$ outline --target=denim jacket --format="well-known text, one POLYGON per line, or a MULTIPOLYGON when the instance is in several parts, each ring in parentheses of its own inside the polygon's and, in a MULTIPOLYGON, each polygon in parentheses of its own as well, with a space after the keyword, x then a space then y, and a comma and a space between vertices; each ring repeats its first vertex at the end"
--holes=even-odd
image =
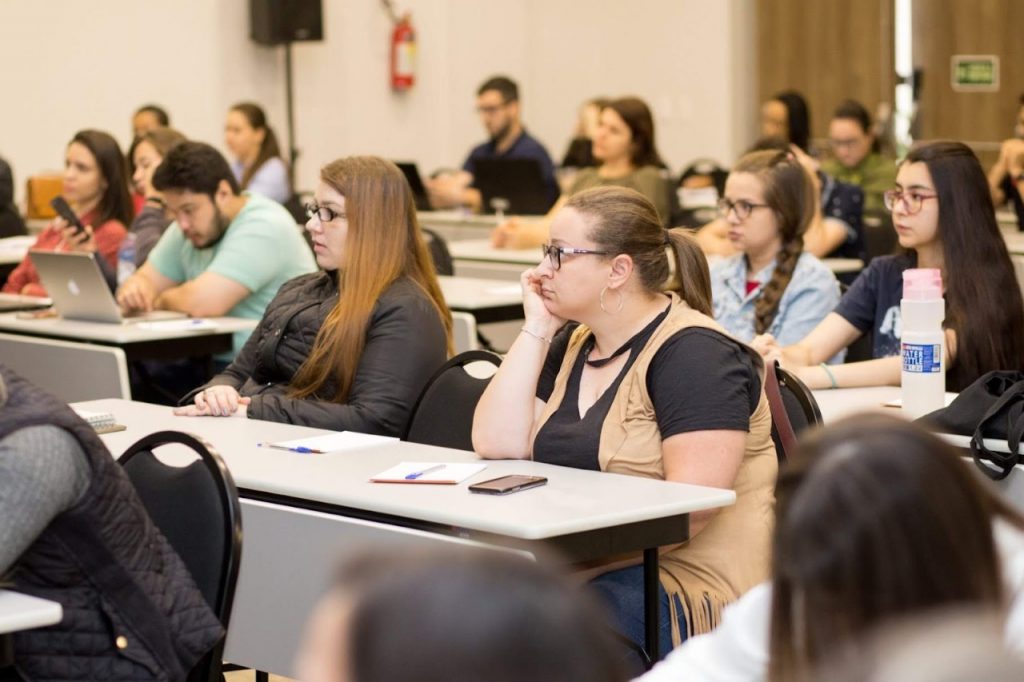
MULTIPOLYGON (((830 269, 810 253, 803 252, 799 258, 791 280, 783 294, 776 314, 768 330, 782 346, 791 345, 803 339, 838 303, 840 295, 838 282, 830 269)), ((742 253, 715 263, 711 269, 714 318, 738 339, 748 343, 755 335, 755 303, 763 288, 769 281, 776 266, 775 260, 752 278, 761 284, 750 294, 746 294, 746 259, 742 253)))

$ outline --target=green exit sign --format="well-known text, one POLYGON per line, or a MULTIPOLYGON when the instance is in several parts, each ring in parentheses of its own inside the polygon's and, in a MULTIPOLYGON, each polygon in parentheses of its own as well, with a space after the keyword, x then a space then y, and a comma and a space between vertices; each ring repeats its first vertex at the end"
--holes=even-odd
POLYGON ((999 57, 995 55, 954 55, 951 59, 951 83, 954 90, 959 91, 981 91, 994 92, 999 90, 999 57))

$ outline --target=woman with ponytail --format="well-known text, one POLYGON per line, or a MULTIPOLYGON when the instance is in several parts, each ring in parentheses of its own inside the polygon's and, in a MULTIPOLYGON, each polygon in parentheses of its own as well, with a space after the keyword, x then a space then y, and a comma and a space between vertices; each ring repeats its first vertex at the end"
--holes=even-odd
POLYGON ((239 413, 252 418, 332 429, 401 436, 415 401, 428 379, 444 362, 450 350, 451 318, 418 224, 413 197, 403 174, 394 164, 376 157, 347 157, 324 166, 306 224, 321 271, 297 277, 284 284, 232 365, 183 400, 192 403, 176 413, 189 416, 228 416, 239 413))
POLYGON ((234 105, 229 111, 225 126, 225 143, 235 160, 232 164, 232 170, 241 189, 255 192, 283 204, 293 196, 289 169, 282 157, 279 145, 273 130, 268 124, 266 114, 260 106, 249 101, 234 105))
POLYGON ((733 335, 748 343, 756 334, 770 333, 785 346, 800 340, 834 309, 839 300, 839 286, 832 272, 804 248, 804 235, 814 216, 815 192, 811 179, 798 161, 790 153, 779 151, 757 151, 740 158, 728 177, 723 198, 719 202, 720 215, 727 224, 729 240, 739 253, 715 264, 711 271, 715 319, 733 335))
MULTIPOLYGON (((711 290, 706 260, 689 234, 664 231, 654 205, 636 190, 601 186, 572 195, 554 217, 540 264, 522 275, 525 325, 478 404, 473 425, 474 450, 484 458, 531 459, 548 463, 736 490, 737 504, 721 510, 692 514, 688 544, 661 548, 661 651, 717 625, 723 607, 767 575, 776 455, 770 436, 771 419, 762 388, 763 365, 757 353, 732 337, 711 318, 711 290)), ((591 584, 607 601, 620 632, 638 644, 643 643, 643 573, 638 558, 605 566, 591 584)))

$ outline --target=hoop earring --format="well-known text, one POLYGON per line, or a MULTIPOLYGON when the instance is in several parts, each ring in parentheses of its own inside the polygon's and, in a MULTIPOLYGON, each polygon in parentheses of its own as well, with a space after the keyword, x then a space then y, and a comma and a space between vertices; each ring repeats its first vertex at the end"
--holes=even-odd
POLYGON ((602 311, 608 314, 617 314, 623 309, 624 299, 622 292, 618 290, 614 290, 618 295, 618 307, 613 311, 609 311, 605 306, 604 296, 610 287, 606 286, 602 288, 599 297, 599 304, 602 311))

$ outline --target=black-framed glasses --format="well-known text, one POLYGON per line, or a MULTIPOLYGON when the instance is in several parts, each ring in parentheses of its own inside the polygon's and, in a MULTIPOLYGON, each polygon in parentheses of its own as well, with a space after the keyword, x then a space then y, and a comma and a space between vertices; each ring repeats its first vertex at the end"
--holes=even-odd
POLYGON ((902 204, 903 211, 908 215, 913 215, 919 213, 923 206, 923 202, 928 199, 935 199, 938 195, 924 193, 914 190, 904 192, 896 189, 893 189, 883 192, 883 201, 887 210, 892 211, 896 210, 897 204, 902 204))
POLYGON ((768 208, 767 204, 751 202, 743 199, 738 200, 734 202, 724 197, 717 202, 717 211, 719 216, 723 218, 727 218, 730 212, 734 212, 738 220, 746 220, 755 208, 768 208))
POLYGON ((550 244, 541 245, 542 257, 548 258, 550 263, 554 270, 559 270, 561 266, 561 259, 563 255, 608 255, 608 252, 604 251, 584 249, 580 249, 572 247, 563 247, 550 244))
POLYGON ((310 218, 315 216, 323 223, 329 222, 337 218, 345 219, 347 214, 334 211, 327 207, 319 205, 315 202, 311 202, 305 205, 305 213, 310 218))

